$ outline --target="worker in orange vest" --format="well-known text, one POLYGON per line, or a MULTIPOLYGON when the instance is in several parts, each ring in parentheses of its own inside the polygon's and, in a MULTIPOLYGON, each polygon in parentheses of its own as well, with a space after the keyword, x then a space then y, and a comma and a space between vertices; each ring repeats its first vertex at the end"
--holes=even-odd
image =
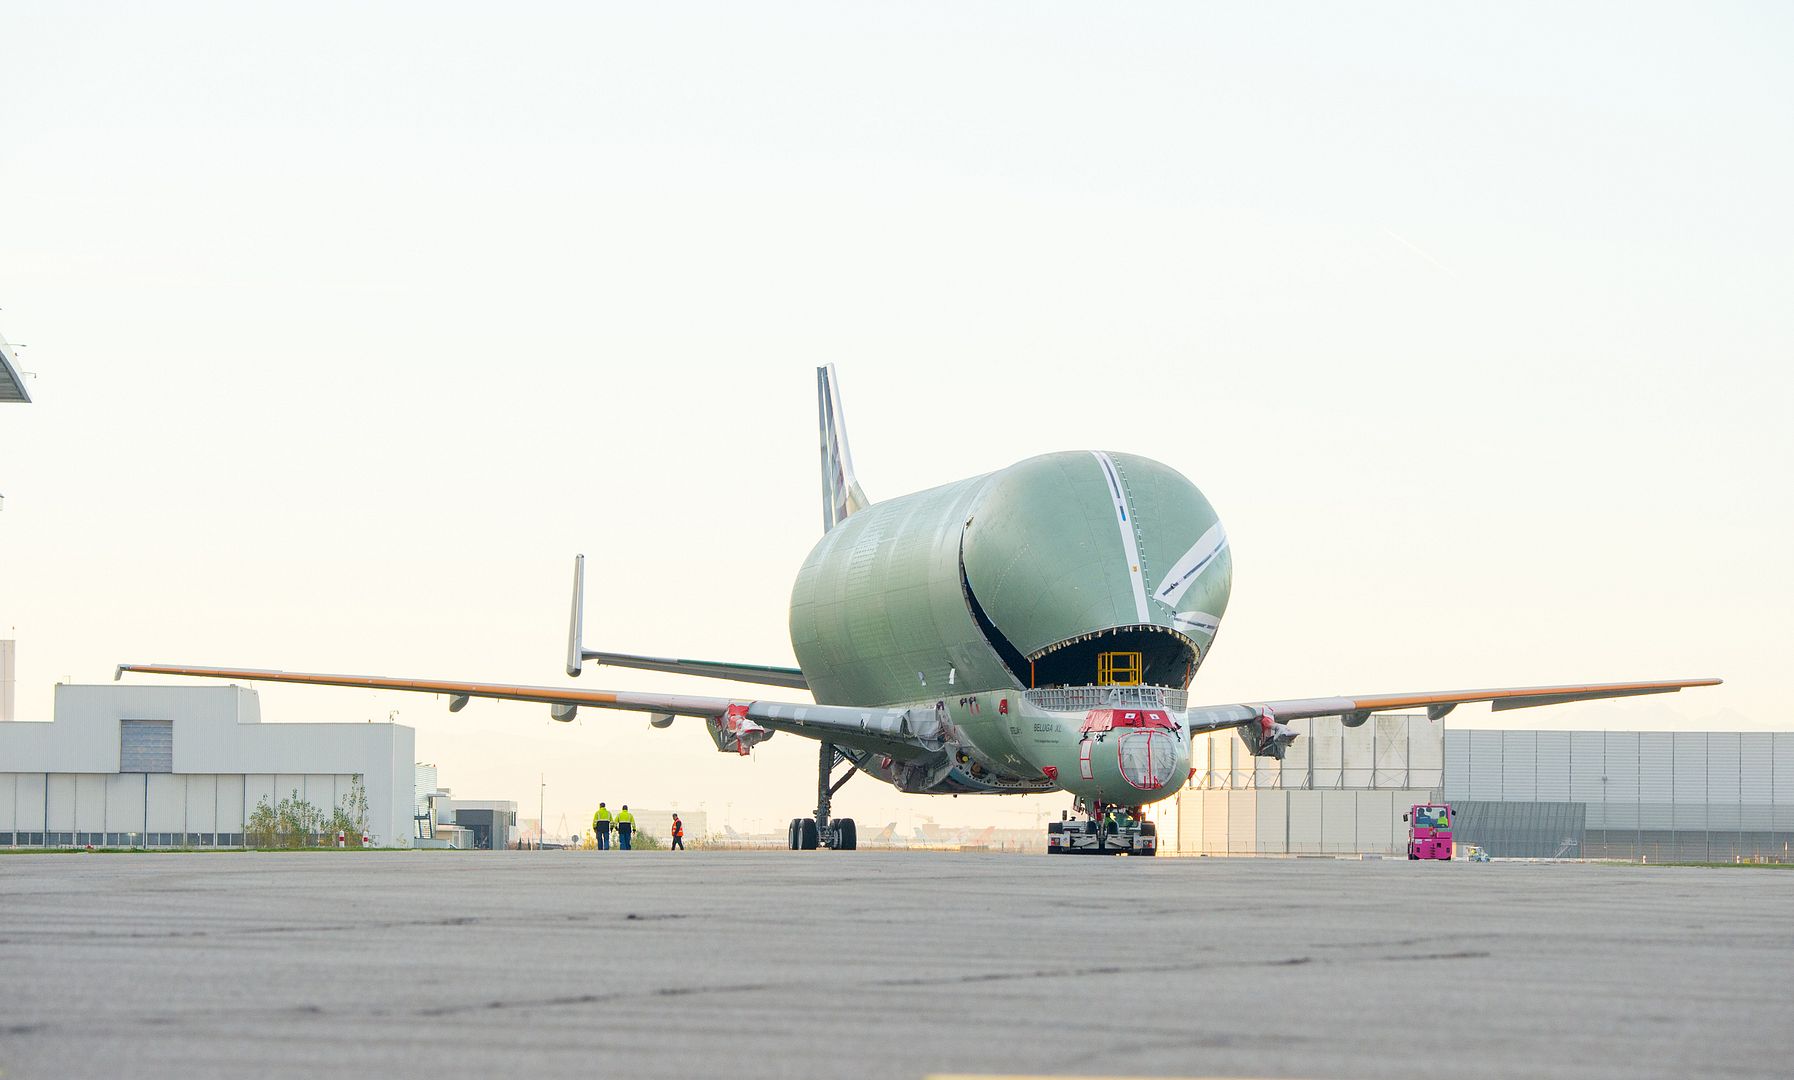
POLYGON ((686 850, 683 840, 684 834, 684 826, 678 814, 674 813, 672 820, 671 833, 672 837, 671 850, 686 850))

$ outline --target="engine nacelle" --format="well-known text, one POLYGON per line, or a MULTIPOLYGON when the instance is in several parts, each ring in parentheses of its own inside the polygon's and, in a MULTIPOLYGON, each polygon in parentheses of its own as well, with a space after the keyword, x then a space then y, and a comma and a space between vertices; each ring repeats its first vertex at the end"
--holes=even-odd
POLYGON ((1237 729, 1253 755, 1282 760, 1289 745, 1298 737, 1298 733, 1287 726, 1276 721, 1273 711, 1268 708, 1260 708, 1258 717, 1237 729))
POLYGON ((706 725, 719 751, 747 755, 753 746, 772 736, 773 732, 763 727, 748 717, 749 706, 744 704, 731 704, 723 716, 706 719, 706 725))

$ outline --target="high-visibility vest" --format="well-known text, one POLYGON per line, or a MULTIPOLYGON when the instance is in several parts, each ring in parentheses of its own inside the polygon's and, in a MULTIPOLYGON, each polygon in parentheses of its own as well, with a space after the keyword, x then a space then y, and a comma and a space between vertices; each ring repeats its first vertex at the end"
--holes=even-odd
POLYGON ((635 819, 630 811, 624 810, 617 815, 615 820, 619 825, 624 824, 634 825, 635 819))
POLYGON ((675 819, 672 826, 672 836, 676 838, 681 838, 684 833, 684 828, 681 820, 675 819))
POLYGON ((612 815, 608 808, 601 807, 596 813, 594 817, 594 822, 604 821, 608 821, 612 820, 612 815))

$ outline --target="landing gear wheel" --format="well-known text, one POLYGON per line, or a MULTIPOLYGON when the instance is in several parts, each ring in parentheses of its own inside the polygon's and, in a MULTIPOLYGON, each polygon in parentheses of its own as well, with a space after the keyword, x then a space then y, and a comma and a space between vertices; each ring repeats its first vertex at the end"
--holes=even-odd
POLYGON ((799 850, 800 844, 802 819, 791 819, 788 825, 788 850, 799 850))
POLYGON ((855 850, 857 846, 857 831, 853 819, 837 819, 830 824, 834 842, 830 845, 833 850, 855 850))
POLYGON ((819 845, 819 836, 816 822, 811 819, 799 819, 797 823, 799 827, 797 848, 801 850, 816 850, 819 845))

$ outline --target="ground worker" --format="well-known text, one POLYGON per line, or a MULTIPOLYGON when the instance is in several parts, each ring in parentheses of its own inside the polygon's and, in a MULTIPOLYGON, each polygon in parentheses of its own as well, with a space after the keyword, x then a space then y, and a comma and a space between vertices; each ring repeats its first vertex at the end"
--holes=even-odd
POLYGON ((631 850, 631 841, 635 820, 634 815, 630 812, 627 804, 623 804, 615 819, 618 833, 620 850, 631 850))
POLYGON ((678 814, 674 813, 672 820, 671 833, 672 838, 671 850, 684 850, 685 846, 683 841, 684 833, 684 826, 678 814))
POLYGON ((613 818, 605 803, 601 801, 593 819, 593 830, 597 850, 608 850, 610 846, 610 832, 613 818))

